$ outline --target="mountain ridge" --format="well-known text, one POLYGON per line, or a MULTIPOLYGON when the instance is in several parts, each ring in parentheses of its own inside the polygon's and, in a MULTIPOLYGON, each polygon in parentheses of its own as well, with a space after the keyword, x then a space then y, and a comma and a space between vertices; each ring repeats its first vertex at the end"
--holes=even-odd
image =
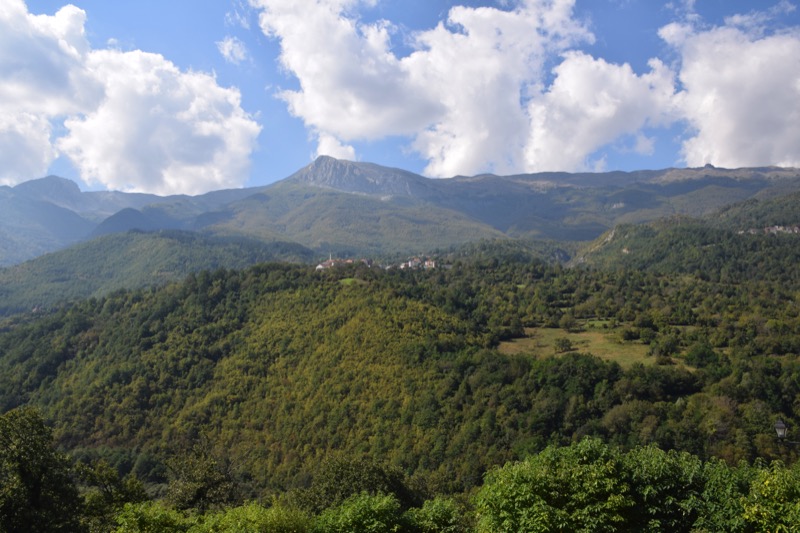
POLYGON ((547 172, 504 176, 484 174, 443 179, 426 178, 407 170, 322 156, 291 175, 268 186, 215 191, 195 196, 182 195, 162 196, 114 191, 81 191, 75 183, 55 175, 0 189, 0 266, 10 266, 100 235, 133 230, 188 230, 207 234, 295 242, 325 255, 331 252, 353 254, 413 253, 489 238, 529 238, 588 242, 618 224, 645 222, 676 215, 700 216, 747 199, 779 196, 800 190, 800 170, 775 167, 744 169, 721 169, 714 167, 586 173, 547 172))

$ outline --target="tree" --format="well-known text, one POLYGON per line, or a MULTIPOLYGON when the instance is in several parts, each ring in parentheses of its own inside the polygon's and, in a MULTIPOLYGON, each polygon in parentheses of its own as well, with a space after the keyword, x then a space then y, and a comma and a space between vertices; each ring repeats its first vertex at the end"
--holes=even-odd
POLYGON ((255 503, 249 503, 242 506, 227 509, 217 512, 207 514, 203 516, 201 522, 190 529, 190 533, 211 533, 253 531, 260 531, 272 533, 304 533, 311 530, 312 524, 312 519, 302 511, 295 509, 278 505, 267 508, 255 503))
POLYGON ((422 507, 409 509, 405 515, 412 530, 421 533, 465 533, 470 530, 466 515, 466 510, 453 499, 437 495, 434 499, 425 501, 422 507))
POLYGON ((559 327, 569 333, 576 332, 579 328, 578 323, 575 317, 571 311, 569 311, 562 315, 558 323, 559 327))
POLYGON ((749 493, 744 502, 744 517, 746 522, 758 531, 769 531, 784 532, 793 531, 800 521, 800 466, 796 465, 792 468, 788 468, 779 462, 775 462, 768 468, 761 469, 751 483, 749 493))
POLYGON ((80 531, 81 501, 76 487, 71 477, 71 467, 68 458, 54 449, 52 433, 36 410, 28 408, 19 408, 0 416, 0 530, 8 533, 33 531, 40 532, 70 532, 80 531))
POLYGON ((615 531, 622 525, 633 500, 623 479, 622 464, 619 454, 596 439, 587 439, 566 448, 549 447, 539 454, 517 463, 510 463, 499 469, 490 472, 476 499, 476 509, 479 517, 477 531, 491 533, 529 531, 555 532, 578 531, 615 531))
POLYGON ((700 459, 687 453, 682 453, 673 451, 665 452, 654 446, 636 447, 623 457, 628 485, 636 505, 631 508, 628 520, 628 526, 637 531, 654 531, 691 532, 702 509, 705 481, 703 465, 700 459))
POLYGON ((686 353, 685 359, 688 364, 698 368, 705 368, 711 366, 719 365, 720 358, 719 357, 708 342, 704 340, 696 343, 689 347, 686 353))
POLYGON ((569 352, 573 350, 573 344, 570 339, 564 337, 560 337, 554 340, 554 347, 555 353, 562 353, 569 352))
POLYGON ((195 521, 185 516, 181 513, 166 506, 161 502, 151 502, 127 503, 116 517, 117 527, 113 533, 183 533, 189 531, 195 521))
POLYGON ((102 460, 90 466, 83 464, 78 464, 78 473, 85 486, 84 491, 85 512, 84 521, 90 532, 102 532, 109 531, 114 523, 115 518, 126 503, 141 503, 149 499, 142 483, 132 473, 121 478, 117 471, 102 460))
POLYGON ((180 510, 195 509, 202 513, 214 506, 233 503, 238 500, 238 490, 226 462, 216 457, 212 452, 208 444, 203 443, 194 445, 190 453, 173 458, 167 464, 169 470, 170 478, 167 493, 167 501, 180 510))
POLYGON ((404 520, 400 504, 394 496, 381 494, 371 495, 363 491, 346 499, 339 506, 326 509, 317 519, 314 529, 314 533, 385 533, 406 531, 404 520))
POLYGON ((315 513, 340 504, 349 497, 362 493, 371 495, 390 494, 404 509, 419 503, 419 497, 406 483, 404 475, 399 471, 365 459, 345 457, 328 458, 320 466, 313 479, 309 488, 296 494, 297 503, 302 508, 315 513))

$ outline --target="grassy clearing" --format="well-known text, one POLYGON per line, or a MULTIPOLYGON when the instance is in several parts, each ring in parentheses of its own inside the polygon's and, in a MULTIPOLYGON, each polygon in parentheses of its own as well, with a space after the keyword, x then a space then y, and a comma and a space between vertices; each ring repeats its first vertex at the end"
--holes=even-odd
POLYGON ((648 346, 639 342, 621 342, 620 337, 620 328, 603 328, 604 322, 594 321, 583 325, 584 331, 571 333, 559 328, 526 328, 525 337, 506 342, 502 342, 499 347, 499 352, 510 355, 523 354, 539 357, 550 356, 557 353, 555 346, 558 339, 567 339, 572 345, 574 351, 587 352, 606 360, 615 361, 626 369, 637 362, 647 365, 655 364, 656 358, 647 355, 648 346))
POLYGON ((345 286, 358 285, 364 285, 367 283, 366 281, 354 278, 345 278, 340 280, 339 281, 340 284, 345 286))

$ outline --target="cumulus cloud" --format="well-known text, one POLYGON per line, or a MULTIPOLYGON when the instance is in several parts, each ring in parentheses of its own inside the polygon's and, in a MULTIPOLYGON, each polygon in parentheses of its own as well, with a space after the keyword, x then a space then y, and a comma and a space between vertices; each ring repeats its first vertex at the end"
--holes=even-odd
POLYGON ((65 124, 70 133, 58 141, 58 148, 77 165, 84 180, 127 191, 146 191, 164 194, 180 192, 195 193, 240 185, 247 174, 251 152, 260 128, 240 107, 240 96, 238 90, 219 87, 212 75, 182 71, 158 54, 105 50, 92 53, 88 65, 94 74, 105 83, 105 98, 93 111, 67 120, 65 124))
POLYGON ((351 160, 356 160, 356 155, 354 147, 342 143, 335 137, 324 132, 318 134, 318 145, 316 153, 316 156, 327 155, 338 159, 351 160))
POLYGON ((0 183, 11 184, 43 174, 56 156, 51 142, 52 126, 51 119, 90 109, 92 100, 102 95, 102 88, 93 78, 83 64, 90 49, 82 31, 86 14, 72 6, 64 7, 53 16, 31 16, 22 0, 7 0, 0 5, 0 96, 0 150, 3 154, 0 170, 0 183))
POLYGON ((481 8, 454 7, 449 12, 447 24, 439 24, 435 29, 418 34, 416 41, 420 49, 405 60, 415 78, 426 81, 439 102, 444 105, 444 113, 415 138, 413 145, 429 162, 425 172, 434 176, 449 176, 487 171, 506 173, 525 168, 525 144, 531 125, 524 101, 537 98, 544 82, 544 65, 550 56, 577 44, 593 40, 593 36, 572 17, 573 1, 527 1, 508 11, 485 7, 481 8))
POLYGON ((40 115, 25 112, 7 113, 0 112, 0 148, 2 155, 0 169, 0 184, 11 185, 18 183, 20 176, 39 176, 44 172, 55 157, 55 152, 50 143, 51 127, 48 119, 40 115))
POLYGON ((732 17, 725 26, 706 29, 674 24, 662 29, 661 36, 679 52, 681 59, 679 78, 682 88, 677 100, 681 113, 691 127, 690 137, 683 142, 683 157, 689 166, 698 166, 708 163, 718 166, 735 167, 767 165, 800 166, 800 109, 797 104, 800 99, 800 36, 796 32, 764 33, 764 14, 750 13, 746 18, 732 17))
POLYGON ((346 17, 345 10, 362 3, 357 0, 299 0, 292 2, 277 0, 259 0, 254 3, 261 7, 260 26, 266 34, 281 39, 281 64, 299 79, 301 90, 284 90, 278 95, 286 101, 291 112, 302 119, 315 131, 344 141, 379 138, 387 135, 410 134, 425 126, 431 116, 440 114, 440 107, 435 96, 429 94, 422 80, 413 79, 399 59, 391 53, 389 43, 390 25, 385 23, 361 24, 355 19, 346 17))
POLYGON ((263 32, 280 40, 282 65, 299 79, 300 90, 280 92, 293 114, 304 120, 326 146, 336 146, 331 137, 344 142, 398 135, 413 136, 412 146, 430 162, 425 173, 437 176, 492 170, 503 171, 517 168, 524 160, 524 142, 529 126, 523 102, 538 90, 543 78, 543 66, 548 55, 593 37, 572 15, 574 0, 527 0, 510 9, 454 7, 449 11, 447 21, 432 29, 413 35, 414 52, 403 58, 392 52, 391 39, 395 29, 387 20, 363 24, 354 13, 369 2, 354 0, 305 0, 289 3, 278 0, 251 0, 261 11, 260 22, 263 32))
POLYGON ((769 32, 775 21, 795 8, 788 0, 781 0, 772 8, 729 16, 722 27, 705 26, 694 0, 676 0, 667 4, 677 21, 662 28, 659 35, 678 52, 679 61, 669 65, 657 58, 650 59, 648 71, 636 73, 628 64, 613 64, 580 51, 582 45, 593 42, 594 36, 575 15, 575 0, 522 0, 499 2, 501 8, 454 6, 437 26, 402 38, 413 51, 401 58, 391 45, 399 30, 388 21, 364 22, 358 15, 376 0, 250 0, 259 11, 262 31, 280 41, 282 66, 299 80, 299 89, 279 92, 293 115, 300 117, 318 139, 318 153, 352 154, 354 142, 399 135, 408 137, 410 146, 428 162, 425 173, 432 176, 497 172, 591 169, 603 165, 604 159, 592 160, 602 148, 651 155, 655 149, 654 129, 680 123, 688 125, 681 152, 687 164, 733 166, 772 164, 797 165, 800 142, 797 104, 800 85, 800 40, 793 28, 769 32))
POLYGON ((228 36, 224 39, 216 43, 218 50, 226 61, 233 64, 240 64, 249 57, 246 46, 241 40, 235 37, 228 36))
POLYGON ((0 6, 0 150, 4 154, 0 181, 11 184, 41 175, 60 152, 71 159, 85 181, 119 189, 163 193, 202 192, 222 187, 240 186, 247 178, 249 158, 261 127, 241 109, 238 90, 222 88, 211 75, 181 71, 160 55, 112 50, 92 50, 84 35, 85 12, 69 4, 52 16, 30 14, 23 0, 4 0, 0 6), (62 137, 53 139, 56 129, 62 137))
POLYGON ((529 111, 532 123, 531 134, 526 150, 527 168, 533 171, 542 171, 556 169, 571 171, 580 170, 591 166, 586 156, 626 135, 635 138, 634 150, 644 154, 652 150, 652 142, 641 134, 642 128, 660 126, 670 123, 676 115, 672 105, 674 93, 674 75, 660 60, 651 60, 649 73, 640 76, 634 73, 629 65, 614 65, 579 52, 569 52, 555 70, 555 80, 547 93, 531 102, 529 111))

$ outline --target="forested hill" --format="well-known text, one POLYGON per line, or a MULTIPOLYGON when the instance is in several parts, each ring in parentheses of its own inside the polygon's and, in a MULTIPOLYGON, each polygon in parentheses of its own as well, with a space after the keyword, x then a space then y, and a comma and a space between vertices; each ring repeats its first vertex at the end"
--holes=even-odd
POLYGON ((184 279, 191 272, 224 268, 244 268, 264 261, 283 261, 297 263, 308 263, 315 257, 311 251, 295 243, 258 241, 239 237, 217 237, 191 232, 172 230, 151 232, 134 231, 103 236, 60 251, 47 254, 16 266, 0 269, 0 316, 37 309, 43 311, 65 302, 104 295, 117 290, 159 286, 184 279))
MULTIPOLYGON (((575 242, 514 239, 496 232, 480 233, 472 223, 453 226, 443 232, 444 218, 435 223, 427 212, 426 234, 438 236, 432 240, 420 239, 421 234, 406 224, 409 219, 389 217, 380 200, 374 199, 354 211, 355 200, 326 190, 315 193, 325 209, 311 211, 316 215, 296 218, 291 224, 308 229, 325 226, 327 232, 346 234, 351 243, 383 242, 388 234, 394 236, 386 242, 404 242, 403 247, 419 246, 418 252, 426 249, 470 255, 489 242, 495 253, 504 248, 513 257, 534 255, 542 259, 605 268, 647 269, 659 273, 684 273, 733 282, 768 277, 773 280, 799 275, 793 266, 800 260, 800 193, 752 199, 726 207, 703 218, 672 217, 645 224, 620 224, 587 247, 575 242), (448 243, 470 241, 484 235, 489 239, 451 247, 448 243), (335 221, 322 214, 335 206, 335 221), (371 227, 377 215, 382 229, 371 227)), ((247 233, 259 233, 258 237, 236 237, 237 230, 219 228, 221 236, 180 230, 136 231, 109 234, 0 271, 0 315, 34 309, 46 309, 57 303, 77 298, 96 297, 117 289, 150 286, 178 280, 190 272, 219 268, 242 268, 262 261, 287 261, 308 263, 325 256, 294 242, 282 241, 264 229, 263 213, 278 209, 282 196, 251 198, 249 202, 266 208, 242 210, 235 226, 247 233)), ((372 164, 344 171, 344 177, 357 173, 352 183, 336 181, 326 172, 325 186, 369 187, 382 177, 372 164), (363 167, 374 172, 365 176, 355 172, 363 167)), ((310 201, 308 191, 294 190, 298 202, 310 201)), ((297 178, 310 179, 315 175, 309 171, 297 178)), ((402 172, 393 178, 401 183, 402 172)))
POLYGON ((624 268, 648 271, 661 274, 689 274, 705 279, 733 283, 761 280, 795 284, 800 280, 800 272, 796 267, 800 262, 800 194, 795 193, 772 199, 753 199, 727 207, 707 217, 701 218, 675 217, 639 225, 627 224, 619 225, 577 254, 572 263, 602 268, 624 268))
POLYGON ((689 276, 659 276, 631 271, 606 273, 485 257, 432 271, 385 271, 362 266, 317 272, 304 266, 264 265, 241 271, 205 272, 160 289, 117 293, 80 303, 41 318, 5 320, 0 340, 0 412, 24 405, 38 406, 55 428, 60 446, 83 458, 102 457, 123 472, 131 471, 153 484, 165 480, 165 460, 202 439, 227 460, 250 494, 262 495, 304 485, 322 459, 336 452, 391 464, 437 492, 458 492, 480 484, 488 468, 592 434, 625 447, 648 443, 730 461, 794 457, 795 450, 780 447, 770 435, 773 421, 780 416, 793 426, 800 422, 795 400, 800 390, 798 284, 766 281, 733 285, 689 276))
MULTIPOLYGON (((645 225, 619 225, 582 253, 579 266, 562 266, 576 245, 499 240, 469 244, 441 257, 433 270, 383 269, 360 263, 317 271, 307 264, 249 263, 274 258, 302 260, 312 252, 300 245, 170 231, 108 235, 75 248, 3 271, 4 275, 34 268, 78 291, 98 290, 98 295, 0 319, 0 480, 0 531, 234 531, 259 522, 264 530, 355 531, 365 522, 382 531, 533 531, 546 522, 552 531, 579 530, 747 531, 789 530, 799 516, 800 480, 799 449, 777 441, 772 426, 780 418, 795 432, 800 420, 800 275, 798 271, 797 196, 750 200, 706 218, 673 217, 645 225), (118 289, 122 281, 150 284, 147 288, 118 289), (188 264, 206 269, 182 276, 188 264)), ((6 283, 49 298, 60 290, 58 284, 24 284, 22 276, 6 283)), ((22 293, 5 292, 6 307, 22 293)))

